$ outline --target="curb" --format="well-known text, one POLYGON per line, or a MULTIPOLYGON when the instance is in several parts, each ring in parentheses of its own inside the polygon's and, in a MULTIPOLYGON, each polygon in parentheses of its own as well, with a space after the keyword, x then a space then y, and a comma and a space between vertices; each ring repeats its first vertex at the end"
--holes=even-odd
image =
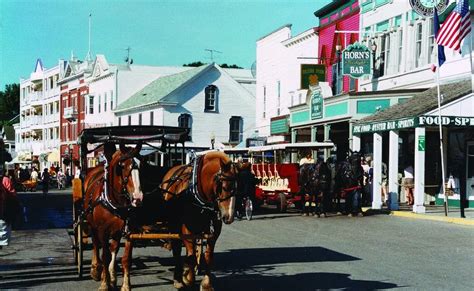
POLYGON ((411 212, 397 211, 392 211, 391 210, 390 215, 400 217, 411 218, 428 220, 446 222, 456 224, 471 226, 474 226, 474 219, 463 218, 457 217, 458 218, 452 217, 439 216, 435 216, 424 214, 419 214, 411 212))

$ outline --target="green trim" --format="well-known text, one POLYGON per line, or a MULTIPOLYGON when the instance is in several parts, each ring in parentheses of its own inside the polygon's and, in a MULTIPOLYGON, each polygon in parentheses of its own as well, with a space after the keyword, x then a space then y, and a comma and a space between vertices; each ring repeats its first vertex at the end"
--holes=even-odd
POLYGON ((348 103, 347 101, 336 104, 330 105, 325 106, 324 110, 325 114, 324 113, 325 118, 333 117, 335 116, 344 115, 348 113, 348 103))
POLYGON ((400 16, 396 16, 394 19, 394 26, 399 27, 401 26, 402 19, 402 15, 398 15, 400 16))
POLYGON ((272 136, 274 134, 289 133, 289 129, 288 122, 287 118, 283 119, 282 119, 271 121, 271 122, 270 128, 272 136))
POLYGON ((374 1, 370 0, 366 2, 361 4, 361 13, 365 13, 370 11, 373 10, 373 2, 374 1))
MULTIPOLYGON (((460 207, 460 200, 458 199, 453 199, 448 197, 448 206, 453 206, 460 207)), ((444 205, 444 199, 442 199, 438 197, 436 197, 435 205, 444 205)), ((474 208, 474 201, 472 200, 468 200, 468 204, 467 208, 474 208)))
POLYGON ((421 17, 419 14, 418 14, 413 10, 412 9, 411 14, 410 20, 416 20, 421 17))
POLYGON ((380 109, 378 110, 383 110, 389 107, 390 107, 390 99, 380 99, 376 100, 365 100, 357 101, 357 113, 360 114, 372 114, 376 112, 379 107, 380 109))
POLYGON ((384 21, 376 24, 376 31, 379 32, 388 30, 389 26, 389 21, 387 20, 384 21))
POLYGON ((375 0, 375 8, 377 8, 386 4, 390 3, 392 1, 390 0, 375 0))
POLYGON ((310 114, 308 109, 304 111, 296 112, 291 114, 291 124, 298 123, 309 121, 310 114))

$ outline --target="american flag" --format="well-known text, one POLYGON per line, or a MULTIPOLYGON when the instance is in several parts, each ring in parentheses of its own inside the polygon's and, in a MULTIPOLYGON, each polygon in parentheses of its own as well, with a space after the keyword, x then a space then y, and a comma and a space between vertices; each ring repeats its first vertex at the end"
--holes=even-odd
POLYGON ((461 46, 461 42, 466 35, 471 31, 471 26, 469 6, 468 0, 458 0, 457 4, 454 10, 450 13, 448 17, 442 25, 436 38, 438 45, 446 46, 456 51, 459 51, 461 46))

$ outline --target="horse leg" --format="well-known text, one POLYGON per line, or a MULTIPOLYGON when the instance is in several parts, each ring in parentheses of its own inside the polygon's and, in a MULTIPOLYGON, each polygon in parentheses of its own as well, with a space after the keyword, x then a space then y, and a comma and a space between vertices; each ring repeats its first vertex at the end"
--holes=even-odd
POLYGON ((100 245, 98 241, 96 233, 92 230, 91 232, 93 247, 92 257, 90 274, 93 280, 98 281, 102 280, 101 279, 102 267, 102 260, 101 262, 99 251, 100 253, 100 245))
MULTIPOLYGON (((194 284, 195 278, 195 270, 194 268, 196 264, 195 249, 195 239, 184 239, 182 240, 186 250, 186 256, 184 261, 183 270, 183 274, 182 279, 185 286, 190 286, 194 284)), ((192 235, 191 231, 188 230, 186 226, 182 225, 182 234, 187 235, 192 235)))
POLYGON ((127 291, 131 290, 130 275, 130 268, 132 260, 133 242, 132 240, 128 239, 126 239, 125 244, 124 253, 122 257, 123 280, 123 285, 122 283, 121 291, 127 291))
POLYGON ((216 243, 219 236, 221 232, 222 226, 222 222, 220 221, 214 220, 214 230, 213 237, 209 238, 207 242, 206 250, 204 256, 204 260, 202 266, 204 271, 204 275, 200 285, 200 291, 213 291, 214 289, 212 285, 211 272, 213 267, 214 259, 214 252, 216 243))
POLYGON ((182 279, 183 273, 183 264, 181 258, 181 253, 182 245, 181 241, 177 240, 173 240, 171 243, 173 257, 175 262, 175 266, 173 278, 173 284, 176 289, 182 289, 184 286, 182 279))
MULTIPOLYGON (((102 246, 102 261, 104 266, 108 266, 108 265, 110 261, 110 256, 109 241, 108 243, 109 238, 107 237, 102 239, 101 238, 102 246)), ((99 288, 99 291, 106 291, 110 288, 109 287, 110 278, 108 269, 105 267, 103 267, 102 270, 101 284, 99 288)))
POLYGON ((117 240, 117 237, 113 238, 111 243, 110 246, 111 259, 108 267, 108 271, 110 276, 110 287, 114 289, 116 288, 117 283, 117 279, 115 267, 116 263, 116 259, 120 244, 120 235, 117 240))

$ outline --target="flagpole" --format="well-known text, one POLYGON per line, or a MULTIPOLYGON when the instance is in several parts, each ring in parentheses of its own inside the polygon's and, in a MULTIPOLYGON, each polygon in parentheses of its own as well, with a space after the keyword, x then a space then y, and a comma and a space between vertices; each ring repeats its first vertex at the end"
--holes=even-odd
MULTIPOLYGON (((438 67, 436 71, 437 82, 437 89, 438 107, 439 129, 440 151, 441 160, 442 182, 442 187, 444 198, 444 206, 445 216, 448 216, 449 209, 448 208, 448 201, 446 193, 445 176, 444 157, 443 136, 441 116, 441 104, 440 81, 440 69, 439 58, 437 57, 437 62, 438 67)), ((437 52, 437 56, 439 52, 439 47, 440 46, 436 45, 437 52)))

